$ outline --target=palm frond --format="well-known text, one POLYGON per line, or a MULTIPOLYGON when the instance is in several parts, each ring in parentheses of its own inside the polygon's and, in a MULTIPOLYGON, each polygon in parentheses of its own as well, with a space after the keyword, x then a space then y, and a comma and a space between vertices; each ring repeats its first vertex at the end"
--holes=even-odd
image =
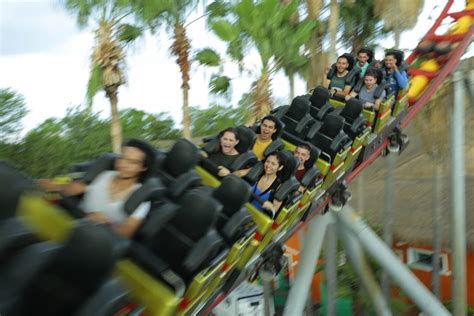
POLYGON ((98 92, 103 89, 102 76, 103 74, 100 65, 96 64, 93 67, 89 81, 87 87, 87 102, 89 106, 92 105, 93 99, 94 97, 97 93, 98 92))
POLYGON ((209 48, 205 48, 197 52, 195 59, 196 60, 202 65, 207 66, 219 66, 221 61, 221 59, 219 55, 213 49, 209 48))

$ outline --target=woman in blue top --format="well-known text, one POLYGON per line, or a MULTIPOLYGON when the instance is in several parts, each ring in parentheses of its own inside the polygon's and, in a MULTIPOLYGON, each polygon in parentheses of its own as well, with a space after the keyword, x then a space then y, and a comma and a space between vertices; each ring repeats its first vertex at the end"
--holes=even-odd
POLYGON ((253 193, 260 199, 253 199, 251 203, 260 210, 267 210, 272 212, 272 218, 282 205, 282 201, 274 199, 274 195, 280 184, 279 173, 284 169, 284 158, 282 154, 278 152, 268 155, 264 163, 264 173, 252 187, 253 193))

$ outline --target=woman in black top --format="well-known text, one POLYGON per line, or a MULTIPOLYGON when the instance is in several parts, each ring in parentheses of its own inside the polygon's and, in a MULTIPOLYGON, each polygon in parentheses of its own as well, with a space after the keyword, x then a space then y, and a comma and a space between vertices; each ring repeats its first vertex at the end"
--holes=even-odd
POLYGON ((214 151, 208 154, 204 152, 201 153, 210 160, 216 165, 217 165, 219 170, 217 174, 220 177, 224 177, 231 173, 230 168, 234 161, 236 160, 240 153, 236 150, 235 146, 239 143, 239 136, 235 128, 230 127, 220 132, 218 136, 219 139, 218 148, 214 151))

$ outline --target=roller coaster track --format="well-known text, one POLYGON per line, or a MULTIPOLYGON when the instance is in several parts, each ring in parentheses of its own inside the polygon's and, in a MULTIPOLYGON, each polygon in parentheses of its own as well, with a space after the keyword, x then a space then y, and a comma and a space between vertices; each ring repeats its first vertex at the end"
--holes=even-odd
MULTIPOLYGON (((305 222, 300 222, 283 237, 280 241, 285 241, 298 231, 317 214, 324 210, 326 206, 331 200, 337 185, 344 181, 349 184, 356 178, 358 174, 377 159, 384 152, 391 141, 389 137, 393 134, 396 129, 402 129, 406 127, 416 115, 430 99, 446 78, 450 74, 455 70, 463 54, 471 42, 474 32, 474 24, 471 23, 469 30, 463 34, 449 35, 436 35, 436 32, 445 18, 451 17, 457 20, 460 16, 469 15, 474 18, 474 10, 466 10, 458 12, 448 13, 454 1, 455 0, 449 0, 435 22, 422 40, 449 41, 458 45, 447 56, 446 61, 438 72, 427 74, 430 80, 427 86, 420 96, 414 100, 409 100, 410 107, 407 110, 403 111, 386 126, 376 139, 371 142, 372 146, 366 146, 360 154, 359 159, 356 163, 353 169, 348 171, 340 178, 327 190, 327 194, 316 198, 313 202, 312 208, 305 222)), ((224 287, 207 302, 201 306, 199 314, 207 315, 238 285, 245 279, 242 276, 229 287, 224 287)), ((411 65, 421 54, 414 50, 406 60, 407 64, 411 65)), ((257 259, 247 266, 247 269, 251 269, 257 259)))

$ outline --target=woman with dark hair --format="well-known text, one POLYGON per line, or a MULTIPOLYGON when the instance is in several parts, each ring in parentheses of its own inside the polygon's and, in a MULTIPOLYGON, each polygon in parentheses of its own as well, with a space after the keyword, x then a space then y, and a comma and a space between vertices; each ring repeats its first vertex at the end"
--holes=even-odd
POLYGON ((110 224, 113 230, 122 235, 128 237, 132 237, 148 213, 150 208, 150 203, 146 202, 139 205, 132 214, 128 216, 124 210, 124 205, 129 196, 141 186, 141 182, 145 179, 152 167, 155 161, 155 150, 147 143, 140 140, 132 139, 123 146, 121 155, 115 160, 114 170, 108 170, 101 172, 89 185, 82 181, 76 181, 67 185, 58 185, 52 184, 50 180, 41 180, 37 183, 47 191, 55 191, 60 192, 66 195, 74 195, 85 194, 80 208, 87 214, 86 217, 93 221, 102 224, 110 224))
POLYGON ((264 172, 257 182, 252 187, 253 196, 257 196, 250 202, 258 209, 271 211, 274 216, 281 206, 283 202, 275 199, 274 200, 274 195, 281 183, 280 180, 279 175, 284 168, 284 156, 278 151, 267 156, 264 163, 264 172))
POLYGON ((237 158, 240 154, 235 147, 239 142, 239 135, 236 129, 231 127, 220 132, 218 136, 218 143, 215 150, 209 153, 202 152, 203 156, 206 157, 216 165, 217 165, 219 172, 216 174, 220 177, 226 176, 231 173, 230 168, 233 163, 237 158))

